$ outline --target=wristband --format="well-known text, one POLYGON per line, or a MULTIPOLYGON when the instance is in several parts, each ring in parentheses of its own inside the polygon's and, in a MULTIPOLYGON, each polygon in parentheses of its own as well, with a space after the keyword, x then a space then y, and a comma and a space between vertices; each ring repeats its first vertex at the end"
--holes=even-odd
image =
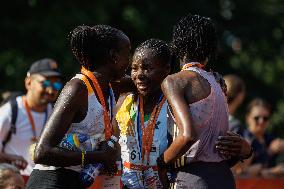
POLYGON ((82 157, 81 155, 81 167, 84 167, 85 163, 85 160, 86 152, 87 151, 83 150, 81 152, 82 157))

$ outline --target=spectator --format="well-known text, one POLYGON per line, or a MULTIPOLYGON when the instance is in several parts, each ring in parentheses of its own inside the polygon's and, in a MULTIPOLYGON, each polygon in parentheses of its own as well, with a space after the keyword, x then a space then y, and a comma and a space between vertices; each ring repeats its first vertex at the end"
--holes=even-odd
POLYGON ((1 165, 0 163, 0 188, 3 189, 24 189, 25 187, 25 185, 24 180, 20 174, 19 170, 14 166, 6 163, 2 163, 1 165))
POLYGON ((25 86, 27 90, 25 95, 14 98, 0 108, 0 152, 0 158, 2 162, 10 163, 21 169, 21 174, 29 176, 33 168, 34 164, 30 157, 29 152, 30 146, 36 142, 46 121, 51 113, 52 107, 49 103, 53 102, 57 98, 59 90, 62 88, 61 78, 61 74, 58 69, 58 65, 54 60, 45 58, 37 61, 32 64, 25 79, 25 86))
POLYGON ((245 84, 243 80, 239 77, 236 75, 231 74, 229 75, 224 76, 224 79, 227 86, 227 94, 229 113, 229 131, 231 131, 240 134, 241 136, 244 130, 244 126, 241 123, 235 116, 235 114, 237 110, 242 103, 244 99, 245 95, 245 84))
POLYGON ((261 98, 256 98, 250 102, 247 109, 246 120, 248 127, 248 131, 244 132, 244 137, 250 142, 254 150, 254 155, 251 161, 250 166, 246 168, 247 174, 257 175, 261 173, 264 168, 270 168, 276 165, 276 156, 281 153, 284 153, 284 140, 275 137, 268 133, 266 130, 269 125, 269 122, 271 114, 271 108, 269 104, 261 98))

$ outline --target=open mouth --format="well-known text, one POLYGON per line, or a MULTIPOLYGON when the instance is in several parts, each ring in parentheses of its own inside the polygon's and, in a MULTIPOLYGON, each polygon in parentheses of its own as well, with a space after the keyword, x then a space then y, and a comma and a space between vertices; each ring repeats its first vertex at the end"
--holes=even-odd
POLYGON ((147 90, 148 86, 149 86, 148 83, 144 82, 138 82, 136 85, 138 90, 144 91, 147 90))

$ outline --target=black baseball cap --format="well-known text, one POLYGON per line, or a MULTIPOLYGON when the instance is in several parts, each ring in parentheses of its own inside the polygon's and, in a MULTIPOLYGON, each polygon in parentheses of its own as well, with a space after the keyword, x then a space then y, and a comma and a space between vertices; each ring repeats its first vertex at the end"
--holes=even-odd
POLYGON ((46 77, 55 76, 62 77, 62 75, 58 67, 58 65, 56 61, 52 59, 48 58, 44 58, 37 61, 32 64, 27 74, 27 76, 29 76, 33 74, 38 74, 42 75, 46 77))

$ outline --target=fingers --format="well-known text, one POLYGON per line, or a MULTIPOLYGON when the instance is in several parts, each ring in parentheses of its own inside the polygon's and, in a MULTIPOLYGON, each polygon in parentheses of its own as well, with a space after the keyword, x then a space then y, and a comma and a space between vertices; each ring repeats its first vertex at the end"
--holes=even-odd
POLYGON ((225 148, 219 147, 218 148, 216 147, 217 150, 220 155, 224 157, 225 155, 225 157, 238 156, 240 153, 240 149, 236 148, 227 150, 229 149, 225 148))
POLYGON ((235 139, 235 136, 225 136, 221 141, 221 139, 216 142, 216 149, 221 156, 224 157, 234 156, 238 156, 239 155, 241 151, 242 145, 241 141, 237 140, 233 140, 235 139))
POLYGON ((238 157, 238 154, 240 153, 234 152, 220 151, 218 151, 219 154, 222 158, 227 159, 228 159, 232 157, 238 157))
POLYGON ((238 153, 242 150, 241 149, 238 145, 238 147, 234 147, 220 146, 216 146, 216 149, 219 151, 234 152, 238 153))
POLYGON ((217 140, 218 141, 230 141, 237 142, 241 142, 241 138, 239 136, 233 135, 227 135, 223 136, 219 136, 217 140))
POLYGON ((27 165, 27 162, 23 159, 16 159, 14 160, 10 163, 20 169, 25 169, 27 165))
POLYGON ((242 145, 241 143, 235 143, 231 141, 219 141, 217 142, 216 143, 216 148, 224 149, 225 151, 225 149, 229 150, 237 148, 235 149, 241 149, 242 145))
POLYGON ((230 148, 242 148, 242 141, 226 140, 217 140, 215 144, 216 146, 220 146, 230 148))
POLYGON ((229 131, 226 133, 226 134, 230 136, 234 136, 241 137, 239 134, 229 131))
POLYGON ((217 146, 216 144, 216 150, 219 151, 225 151, 231 153, 236 153, 234 152, 239 153, 240 153, 242 148, 241 149, 241 145, 237 144, 227 145, 218 144, 217 146))

